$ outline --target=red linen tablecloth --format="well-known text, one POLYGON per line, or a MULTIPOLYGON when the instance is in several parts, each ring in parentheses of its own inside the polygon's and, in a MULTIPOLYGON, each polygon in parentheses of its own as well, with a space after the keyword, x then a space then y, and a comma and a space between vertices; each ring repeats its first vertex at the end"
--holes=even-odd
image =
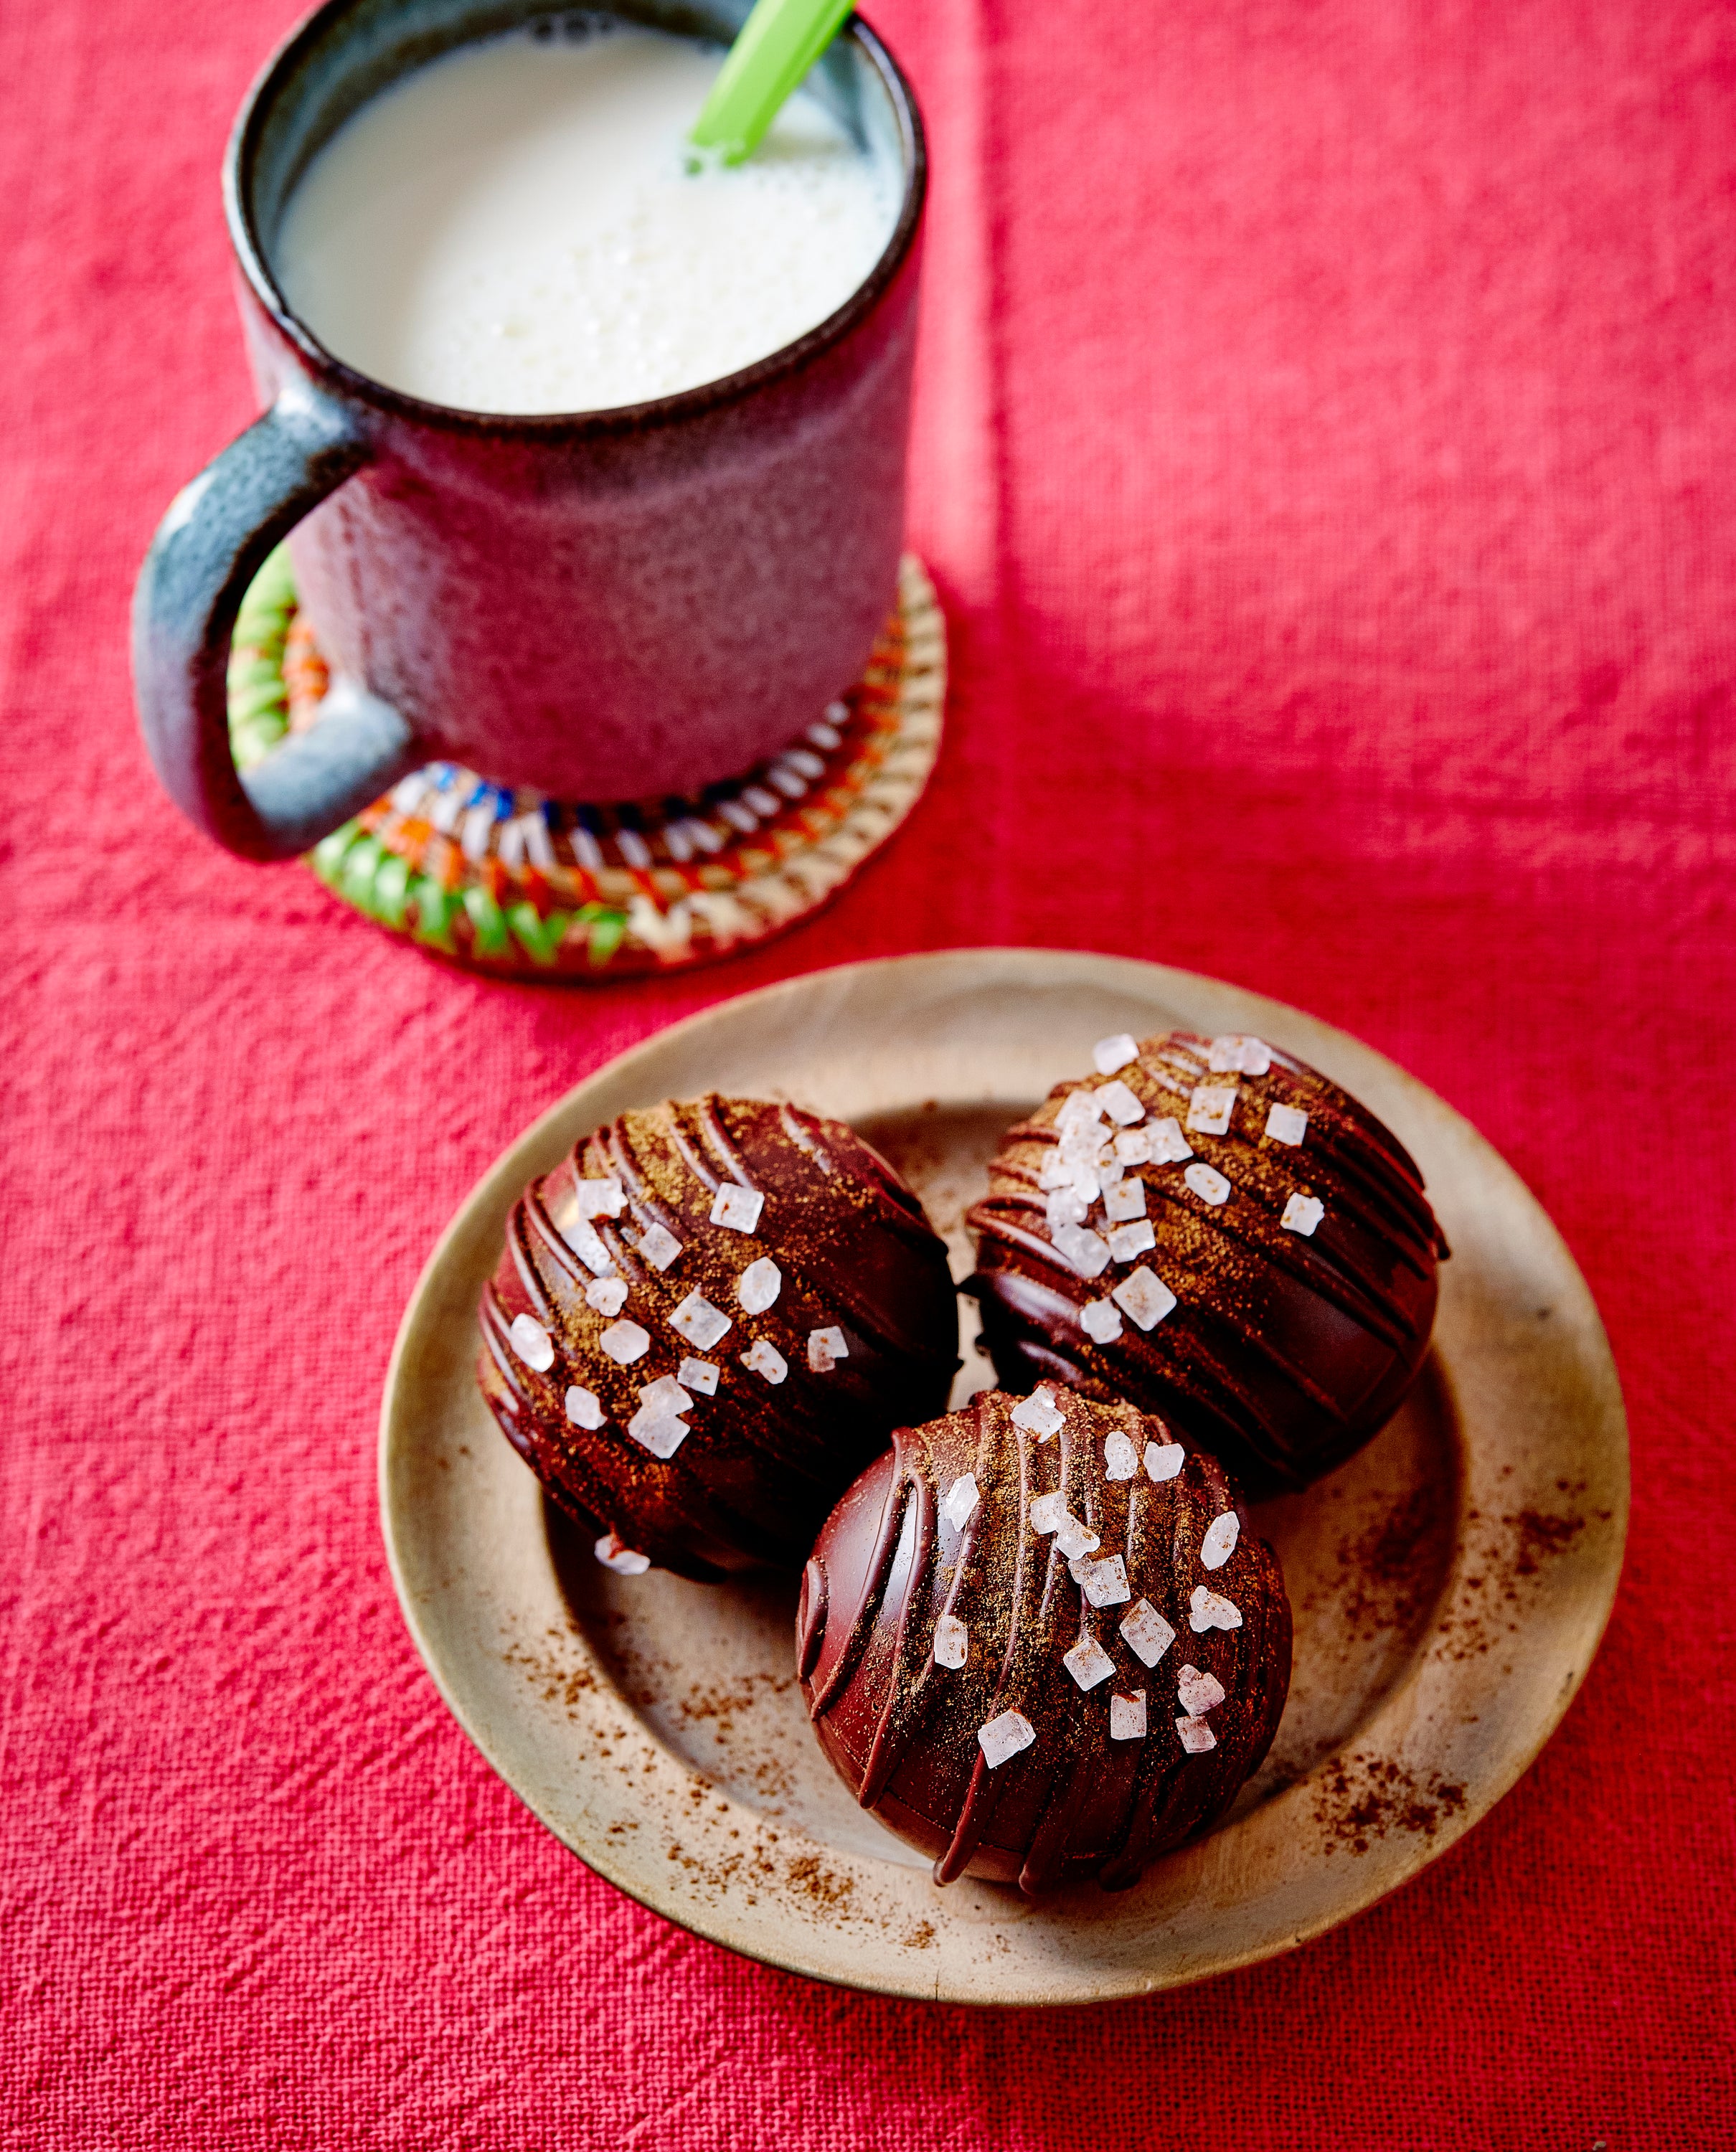
POLYGON ((180 825, 145 766, 129 703, 124 611, 137 560, 171 491, 251 414, 226 277, 216 170, 228 119, 293 0, 20 0, 0 12, 4 973, 3 1927, 0 2131, 17 2146, 887 2148, 1680 2147, 1736 2141, 1730 2072, 1732 1300, 1733 717, 1736 652, 1736 14, 1686 0, 1421 6, 1413 0, 887 0, 875 11, 926 99, 937 165, 912 525, 952 609, 957 669, 948 747, 931 794, 891 852, 819 923, 732 967, 590 995, 498 987, 440 970, 349 916, 303 871, 234 863, 180 825), (1631 1407, 1637 1484, 1628 1568, 1602 1657, 1539 1764, 1481 1827, 1397 1897, 1302 1953, 1186 1993, 1053 2018, 921 2008, 827 1990, 730 1957, 627 1902, 548 1839, 458 1733, 411 1651, 391 1596, 374 1511, 373 1419, 394 1324, 439 1228, 499 1147, 582 1072, 673 1016, 782 975, 865 955, 984 941, 1074 945, 1170 960, 1293 1000, 1370 1038, 1471 1116, 1540 1193, 1600 1297, 1631 1407))

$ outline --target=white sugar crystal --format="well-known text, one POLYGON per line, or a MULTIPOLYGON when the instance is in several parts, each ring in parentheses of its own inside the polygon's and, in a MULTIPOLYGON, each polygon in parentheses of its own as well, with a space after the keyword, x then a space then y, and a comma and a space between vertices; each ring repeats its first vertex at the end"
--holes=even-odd
POLYGON ((1241 1627, 1241 1617, 1238 1609, 1228 1599, 1211 1592, 1202 1584, 1193 1587, 1190 1602, 1190 1626, 1195 1633, 1202 1634, 1212 1628, 1231 1630, 1241 1627))
POLYGON ((1034 1743, 1037 1733, 1028 1721, 1018 1711, 1009 1708, 980 1728, 977 1738, 989 1769, 993 1770, 1034 1743))
POLYGON ((1110 1297, 1143 1331, 1149 1331, 1170 1313, 1177 1304, 1175 1295, 1147 1266, 1142 1266, 1129 1275, 1113 1292, 1110 1297))
POLYGON ((1055 1530, 1055 1545, 1059 1552, 1070 1564, 1091 1554, 1100 1545, 1100 1536, 1069 1512, 1063 1515, 1055 1530))
POLYGON ((1269 1109, 1265 1125, 1265 1133, 1275 1140, 1292 1146, 1298 1146, 1304 1141, 1309 1117, 1307 1112, 1290 1105, 1275 1102, 1269 1109))
POLYGON ((1145 1463, 1148 1477, 1155 1482, 1162 1483, 1179 1476, 1185 1462, 1185 1452, 1182 1445, 1177 1444, 1160 1444, 1148 1442, 1145 1453, 1145 1463))
POLYGON ((1106 1438, 1104 1447, 1105 1475, 1110 1481, 1124 1481, 1133 1479, 1138 1471, 1140 1461, 1139 1453, 1134 1443, 1124 1431, 1115 1429, 1106 1438))
POLYGON ((1078 1560, 1069 1563, 1069 1572, 1091 1605, 1098 1608, 1126 1602, 1132 1596, 1123 1557, 1119 1553, 1094 1561, 1078 1560))
POLYGON ((679 1304, 668 1317, 671 1326, 701 1353, 713 1348, 733 1327, 732 1321, 695 1290, 679 1304))
POLYGON ((1158 1164, 1182 1163, 1195 1155, 1178 1122, 1174 1117, 1166 1117, 1152 1124, 1148 1137, 1151 1162, 1158 1164))
POLYGON ((1311 1237, 1325 1216, 1324 1205, 1319 1200, 1299 1191, 1294 1191, 1290 1195, 1280 1221, 1282 1228, 1311 1237))
POLYGON ((1177 1677, 1178 1699, 1190 1717, 1202 1717, 1224 1701, 1226 1693, 1220 1683, 1209 1672, 1187 1663, 1180 1668, 1177 1677))
POLYGON ((1063 1185, 1076 1190, 1089 1201, 1094 1201, 1100 1191, 1100 1176, 1098 1161, 1105 1150, 1104 1131, 1098 1127, 1083 1133, 1071 1132, 1060 1146, 1060 1155, 1069 1176, 1063 1185))
POLYGON ((1088 1213, 1089 1201, 1074 1185, 1053 1190, 1048 1195, 1045 1206, 1046 1221, 1052 1236, 1060 1226, 1083 1225, 1088 1213))
POLYGON ((1155 1230, 1148 1219, 1142 1218, 1135 1222, 1117 1227, 1108 1237, 1112 1260, 1119 1263, 1129 1262, 1155 1247, 1155 1230))
POLYGON ((1124 1167, 1150 1162, 1152 1158, 1152 1140, 1150 1132, 1143 1129, 1120 1133, 1114 1139, 1113 1148, 1117 1162, 1124 1167))
POLYGON ((1069 1094, 1058 1111, 1053 1125, 1058 1147, 1063 1154, 1076 1155, 1082 1150, 1099 1147, 1109 1140, 1111 1134, 1094 1094, 1085 1091, 1078 1091, 1069 1094))
POLYGON ((683 1251, 683 1244, 659 1223, 650 1227, 637 1243, 637 1252, 642 1259, 659 1271, 666 1271, 683 1251))
POLYGON ((561 1238, 596 1276, 606 1277, 613 1275, 616 1266, 612 1257, 593 1225, 583 1218, 574 1218, 560 1228, 561 1238))
POLYGON ((1073 1160, 1057 1146, 1046 1151, 1038 1172, 1038 1186, 1046 1191, 1072 1188, 1074 1184, 1075 1169, 1073 1160))
POLYGON ((1187 1186, 1203 1200, 1211 1205, 1218 1205, 1226 1201, 1232 1192, 1231 1184, 1225 1176, 1209 1165, 1196 1161, 1187 1167, 1183 1177, 1187 1186))
POLYGON ((663 1405, 643 1405, 627 1424, 627 1433, 657 1459, 666 1460, 676 1452, 692 1430, 689 1424, 663 1405))
POLYGON ((1114 1670, 1113 1661, 1093 1637, 1084 1636, 1063 1657, 1062 1663, 1081 1690, 1088 1691, 1112 1676, 1114 1670))
POLYGON ((629 1365, 641 1358, 648 1349, 651 1342, 649 1332, 632 1320, 622 1319, 613 1323, 602 1333, 599 1342, 603 1352, 620 1365, 629 1365))
POLYGON ((612 1177, 601 1179, 576 1178, 574 1184, 578 1217, 589 1220, 600 1216, 615 1217, 620 1216, 625 1206, 625 1191, 618 1180, 612 1177))
POLYGON ((1089 1278, 1099 1275, 1110 1261, 1108 1244, 1094 1232, 1079 1225, 1063 1224, 1053 1228, 1051 1237, 1056 1250, 1079 1276, 1089 1278))
POLYGON ((1177 1632, 1145 1597, 1135 1602, 1119 1626, 1119 1635, 1147 1667, 1155 1667, 1174 1643, 1177 1632))
POLYGON ((1211 1571, 1223 1566, 1234 1551, 1239 1535, 1239 1518, 1233 1510, 1221 1514, 1212 1520, 1202 1538, 1200 1557, 1202 1566, 1211 1571))
POLYGON ((748 1266, 738 1280, 737 1296, 740 1305, 748 1312, 756 1314, 769 1309, 778 1299, 782 1286, 782 1274, 778 1266, 769 1257, 759 1258, 748 1266))
POLYGON ((1040 1534, 1047 1535, 1056 1531, 1066 1519, 1068 1513, 1064 1490, 1056 1490, 1033 1499, 1028 1506, 1028 1515, 1033 1528, 1040 1534))
POLYGON ((1200 1754, 1214 1749, 1217 1744, 1215 1734, 1204 1719, 1185 1717, 1175 1719, 1175 1724, 1181 1747, 1190 1754, 1200 1754))
POLYGON ((942 1505, 942 1515, 956 1530, 961 1530, 978 1506, 980 1500, 980 1490, 973 1474, 967 1473, 955 1479, 942 1505))
POLYGON ((649 1557, 627 1546, 612 1531, 596 1540, 594 1548, 595 1558, 605 1567, 623 1575, 643 1574, 650 1566, 649 1557))
POLYGON ((589 1430, 599 1429, 605 1423, 605 1416, 599 1399, 593 1392, 575 1384, 567 1389, 565 1398, 566 1414, 569 1421, 578 1427, 589 1430))
POLYGON ((1097 1128, 1103 1121, 1104 1113, 1096 1094, 1089 1090, 1075 1089, 1068 1094, 1058 1113, 1055 1125, 1058 1134, 1063 1138, 1074 1132, 1097 1128))
POLYGON ((1259 1038, 1243 1035, 1222 1035, 1211 1041, 1208 1064, 1212 1072, 1221 1073, 1236 1071, 1251 1075, 1266 1074, 1271 1066, 1270 1050, 1259 1038))
POLYGON ((1120 1315, 1109 1301, 1100 1299, 1086 1304, 1080 1311, 1080 1325, 1094 1342, 1104 1345, 1122 1335, 1123 1325, 1120 1315))
POLYGON ((937 1664, 953 1669, 962 1667, 967 1662, 968 1656, 968 1632, 965 1622, 953 1616, 943 1613, 936 1622, 933 1642, 933 1657, 937 1664))
POLYGON ((1110 1119, 1120 1127, 1129 1128, 1145 1119, 1145 1109, 1137 1096, 1125 1083, 1117 1080, 1099 1088, 1095 1094, 1099 1105, 1110 1119))
POLYGON ((1214 1135, 1227 1134, 1239 1094, 1236 1088, 1200 1085, 1192 1090, 1185 1127, 1191 1131, 1214 1135))
POLYGON ((718 1388, 720 1370, 713 1363, 691 1357, 685 1357, 680 1364, 676 1379, 683 1388, 708 1396, 715 1394, 718 1388))
POLYGON ((1112 1740, 1144 1739, 1147 1733, 1146 1691, 1140 1689, 1129 1693, 1112 1693, 1109 1703, 1109 1736, 1112 1740))
POLYGON ((1138 1058, 1139 1045, 1129 1033, 1123 1033, 1099 1040, 1093 1049, 1094 1063, 1100 1074, 1109 1076, 1138 1058))
POLYGON ((1013 1407, 1010 1416, 1013 1424, 1038 1437, 1040 1441, 1045 1441, 1058 1431, 1064 1424, 1064 1414, 1057 1408, 1051 1393, 1045 1388, 1039 1388, 1013 1407))
POLYGON ((1098 1200, 1101 1189, 1101 1174, 1095 1152, 1088 1152, 1069 1160, 1068 1165, 1070 1178, 1066 1185, 1083 1199, 1087 1209, 1098 1200))
POLYGON ((691 1408, 693 1399, 677 1378, 664 1375, 638 1390, 642 1407, 670 1414, 682 1414, 691 1408))
POLYGON ((711 1224, 745 1234, 752 1234, 757 1228, 765 1200, 762 1194, 731 1181, 719 1185, 710 1213, 711 1224))
POLYGON ((749 1351, 739 1356, 743 1366, 760 1375, 772 1386, 780 1385, 785 1379, 789 1372, 787 1361, 769 1341, 761 1339, 755 1342, 749 1351))
POLYGON ((535 1371, 545 1372, 552 1366, 556 1357, 555 1345, 546 1329, 529 1314, 520 1314, 515 1317, 510 1327, 510 1334, 515 1348, 522 1360, 535 1371))
POLYGON ((1111 1222, 1124 1223, 1144 1217, 1146 1213, 1146 1192, 1145 1184, 1136 1175, 1119 1180, 1104 1192, 1104 1206, 1107 1217, 1111 1222))
POLYGON ((833 1326, 810 1331, 808 1341, 808 1361, 810 1370, 821 1374, 832 1373, 837 1362, 849 1357, 847 1341, 841 1328, 833 1326))
POLYGON ((627 1282, 617 1276, 593 1279, 586 1287, 585 1300, 592 1309, 607 1317, 617 1315, 629 1297, 627 1282))

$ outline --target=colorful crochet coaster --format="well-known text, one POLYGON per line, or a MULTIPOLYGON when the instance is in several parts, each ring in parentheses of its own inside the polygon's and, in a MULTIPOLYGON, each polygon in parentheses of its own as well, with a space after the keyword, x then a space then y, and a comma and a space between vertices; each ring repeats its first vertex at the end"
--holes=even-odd
MULTIPOLYGON (((487 973, 592 982, 704 962, 767 938, 818 910, 896 830, 925 787, 940 745, 946 674, 945 621, 921 563, 909 555, 901 562, 898 600, 859 683, 778 755, 741 777, 683 798, 599 804, 561 803, 502 788, 452 764, 433 763, 404 780, 307 855, 314 872, 338 895, 382 926, 487 973)), ((280 547, 252 583, 236 622, 229 672, 230 736, 238 767, 249 768, 287 734, 317 722, 328 676, 308 625, 299 615, 287 551, 280 547)))

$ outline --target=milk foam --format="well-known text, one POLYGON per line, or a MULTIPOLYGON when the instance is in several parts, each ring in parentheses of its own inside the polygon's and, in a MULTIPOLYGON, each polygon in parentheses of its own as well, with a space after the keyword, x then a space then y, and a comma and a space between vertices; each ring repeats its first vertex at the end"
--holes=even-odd
POLYGON ((584 411, 632 404, 719 378, 791 343, 835 311, 866 277, 890 238, 901 199, 901 173, 890 154, 863 150, 812 96, 798 92, 754 157, 739 168, 686 171, 682 145, 722 63, 716 49, 635 27, 570 42, 517 33, 461 48, 420 69, 362 108, 321 150, 290 198, 272 259, 289 304, 329 351, 366 375, 432 402, 479 411, 527 414, 584 411))

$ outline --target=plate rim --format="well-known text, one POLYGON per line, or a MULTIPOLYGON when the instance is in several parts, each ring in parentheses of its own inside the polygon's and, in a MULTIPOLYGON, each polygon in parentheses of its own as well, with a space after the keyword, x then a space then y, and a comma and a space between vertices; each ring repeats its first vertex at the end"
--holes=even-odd
MULTIPOLYGON (((847 1990, 979 2007, 1070 2007, 1182 1988, 1288 1952, 1367 1911, 1446 1853, 1507 1796, 1548 1743, 1587 1676, 1607 1632, 1622 1573, 1630 1515, 1631 1449, 1624 1395, 1600 1312, 1570 1248, 1530 1187, 1470 1119, 1375 1047, 1300 1007, 1206 974, 1140 958, 1041 946, 984 944, 863 959, 797 974, 713 1002, 653 1031, 585 1072, 497 1155, 459 1201, 424 1261, 402 1315, 388 1365, 378 1419, 377 1482, 384 1551, 399 1609, 425 1671, 465 1737, 542 1827, 588 1869, 651 1912, 740 1957, 847 1990), (799 1002, 830 982, 842 987, 866 976, 984 968, 1054 967, 1057 984, 1114 988, 1119 981, 1144 996, 1223 995, 1245 1008, 1294 1022, 1419 1094, 1510 1182, 1582 1302, 1614 1449, 1617 1483, 1587 1647, 1527 1739, 1503 1751, 1500 1768, 1393 1874, 1371 1863, 1369 1887, 1356 1890, 1279 1936, 1226 1949, 1210 1964, 1143 1973, 1103 1969, 1089 1989, 1052 1982, 999 1995, 894 1976, 881 1979, 822 1962, 794 1936, 789 1947, 732 1932, 728 1902, 713 1907, 635 1886, 606 1845, 575 1845, 510 1775, 488 1729, 447 1678, 438 1644, 424 1620, 410 1576, 391 1482, 405 1363, 449 1259, 477 1209, 498 1204, 503 1183, 515 1195, 581 1094, 605 1080, 621 1087, 677 1043, 754 1007, 799 1002)), ((1330 1752, 1265 1805, 1272 1806, 1314 1782, 1343 1748, 1330 1752)), ((1210 1848, 1216 1833, 1171 1858, 1210 1848)), ((803 1836, 799 1825, 779 1821, 791 1837, 803 1836)), ((680 1769, 693 1769, 658 1743, 680 1769)), ((1282 1036, 1283 1024, 1256 1024, 1282 1036)))

